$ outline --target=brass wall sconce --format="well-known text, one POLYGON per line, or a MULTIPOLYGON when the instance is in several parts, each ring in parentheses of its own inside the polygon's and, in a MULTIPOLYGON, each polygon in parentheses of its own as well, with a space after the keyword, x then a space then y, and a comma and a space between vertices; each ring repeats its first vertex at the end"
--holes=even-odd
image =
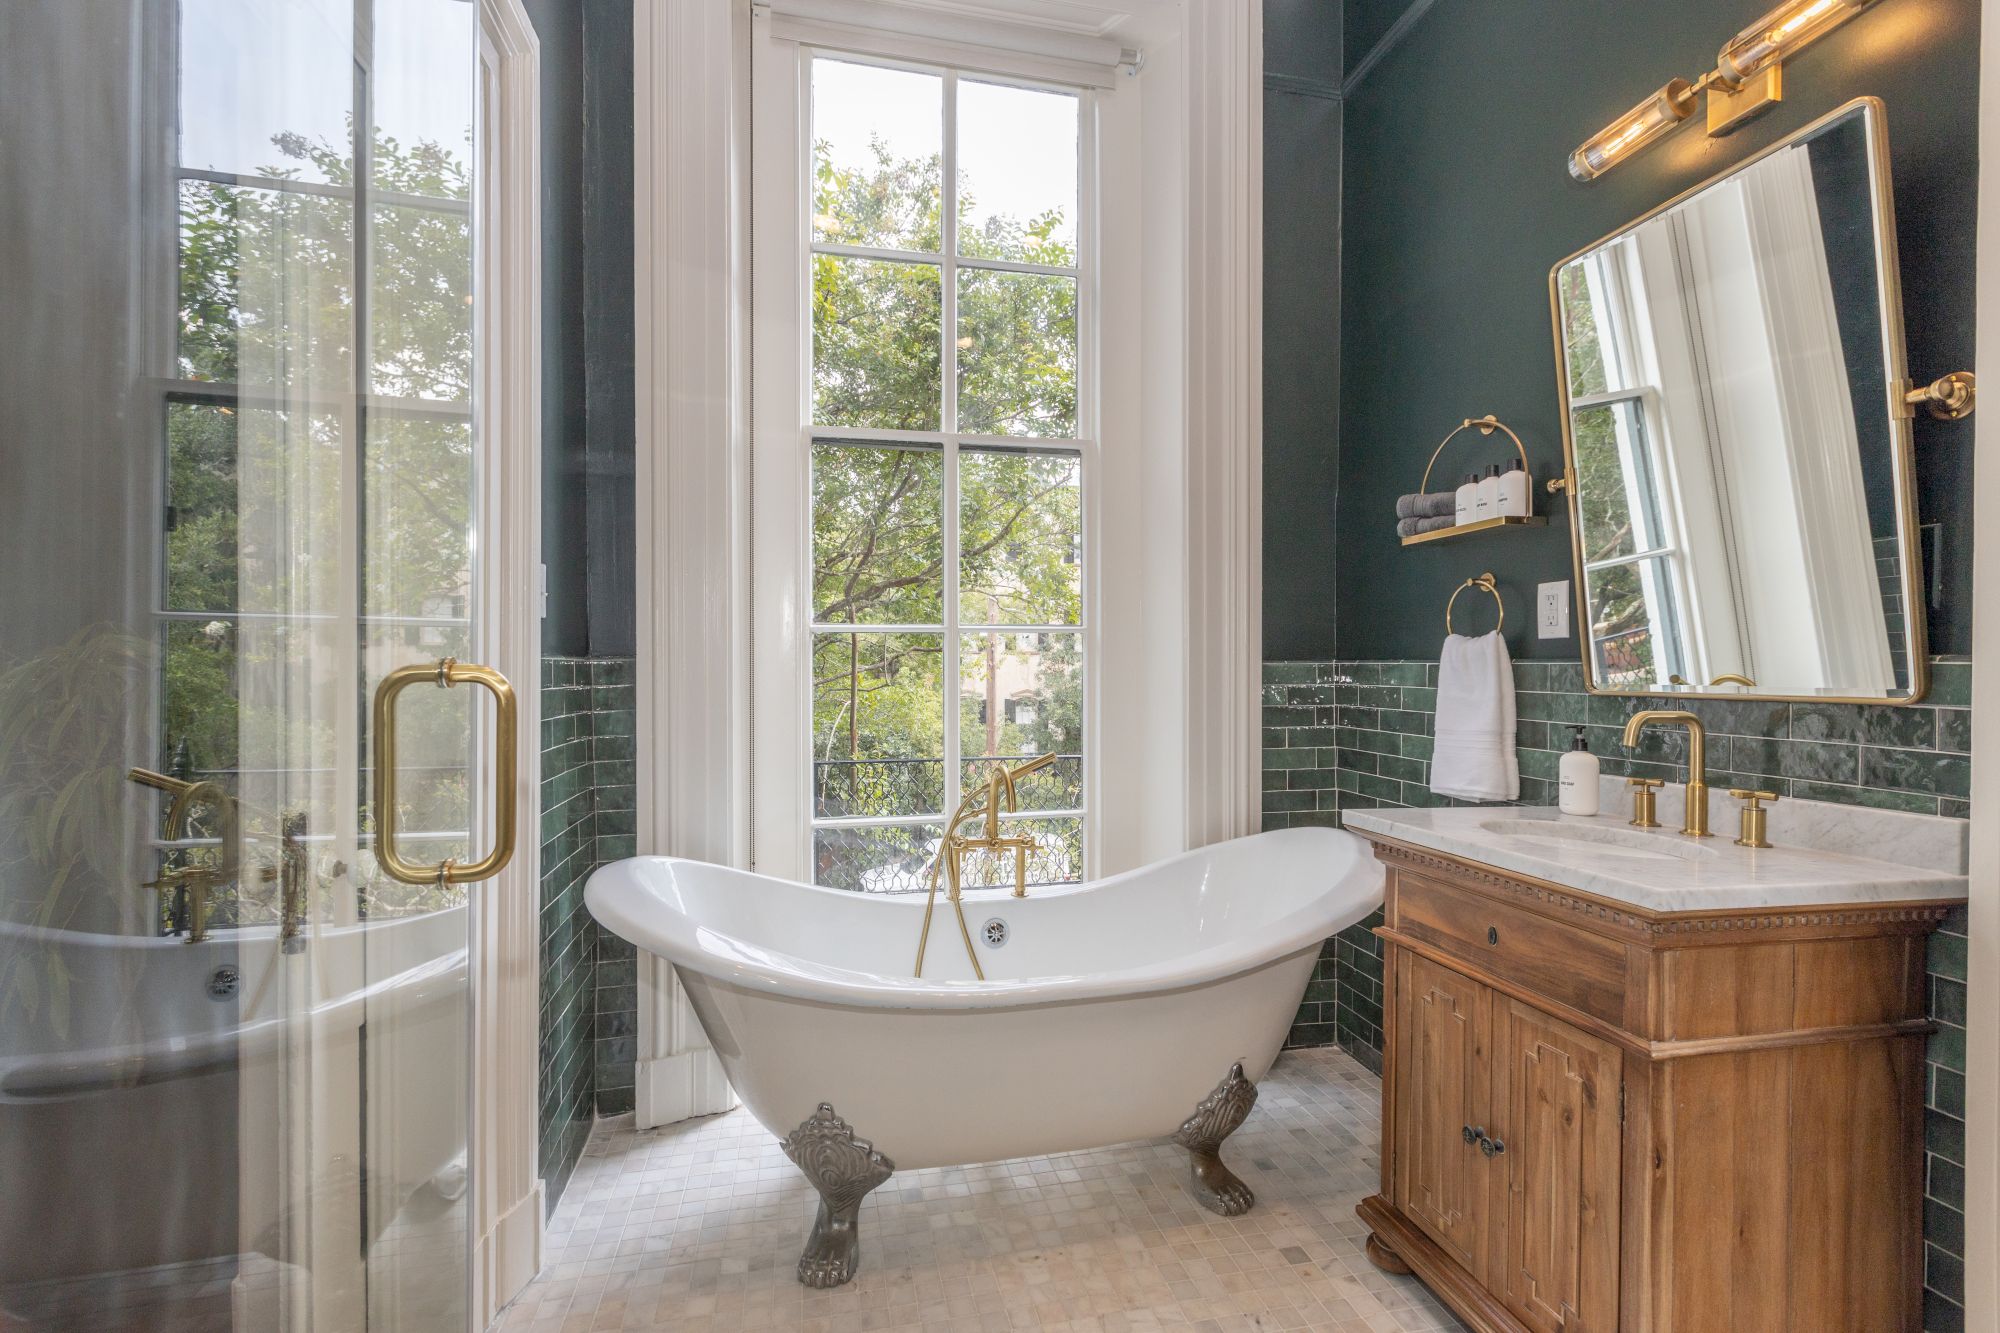
POLYGON ((1716 67, 1693 82, 1677 77, 1574 150, 1569 159, 1569 172, 1579 181, 1590 181, 1673 130, 1693 114, 1699 96, 1707 97, 1707 134, 1724 135, 1782 100, 1782 63, 1805 46, 1867 7, 1874 0, 1787 0, 1736 35, 1720 49, 1716 67))

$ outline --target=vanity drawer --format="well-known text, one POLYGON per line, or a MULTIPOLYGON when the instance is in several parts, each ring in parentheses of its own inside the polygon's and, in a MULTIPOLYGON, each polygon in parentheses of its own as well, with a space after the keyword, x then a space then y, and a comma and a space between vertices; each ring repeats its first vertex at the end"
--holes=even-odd
POLYGON ((1626 1012, 1627 952, 1616 940, 1503 903, 1437 879, 1399 869, 1395 872, 1390 927, 1464 960, 1486 973, 1608 1022, 1620 1023, 1626 1012))

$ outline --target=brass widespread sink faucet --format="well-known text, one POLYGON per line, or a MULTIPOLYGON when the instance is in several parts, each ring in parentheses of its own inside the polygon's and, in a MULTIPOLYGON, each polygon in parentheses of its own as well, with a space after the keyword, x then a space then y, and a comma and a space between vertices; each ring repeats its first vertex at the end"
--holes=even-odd
POLYGON ((1685 812, 1682 834, 1693 837, 1710 837, 1708 790, 1705 765, 1705 728, 1697 716, 1682 710, 1646 710, 1633 714, 1627 721, 1623 735, 1623 745, 1629 750, 1636 746, 1643 730, 1650 725, 1681 725, 1687 729, 1689 739, 1688 780, 1685 790, 1685 812))

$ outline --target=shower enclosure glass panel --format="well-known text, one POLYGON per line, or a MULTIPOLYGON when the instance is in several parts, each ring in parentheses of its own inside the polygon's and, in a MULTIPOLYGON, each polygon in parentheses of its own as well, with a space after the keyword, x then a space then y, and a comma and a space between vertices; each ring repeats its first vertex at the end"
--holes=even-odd
MULTIPOLYGON (((374 861, 368 703, 375 681, 406 663, 477 657, 472 208, 478 8, 466 0, 32 0, 0 10, 0 291, 10 333, 0 358, 0 1070, 0 1327, 30 1329, 433 1330, 465 1327, 467 1319, 467 890, 389 881, 374 861)), ((476 856, 485 849, 474 691, 412 690, 399 715, 402 850, 413 860, 476 856)))

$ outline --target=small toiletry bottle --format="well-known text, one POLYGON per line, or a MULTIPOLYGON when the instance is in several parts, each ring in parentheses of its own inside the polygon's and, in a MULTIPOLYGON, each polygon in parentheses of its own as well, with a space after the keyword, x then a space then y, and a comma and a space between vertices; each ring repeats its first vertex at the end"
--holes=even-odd
POLYGON ((1529 478, 1521 460, 1517 457, 1509 463, 1507 469, 1499 476, 1497 515, 1526 517, 1531 515, 1529 478))
POLYGON ((1574 734, 1573 747, 1559 760, 1559 809, 1566 814, 1593 816, 1599 812, 1599 792, 1600 760, 1588 750, 1584 728, 1577 727, 1574 734))
POLYGON ((1455 495, 1455 525, 1469 524, 1475 520, 1477 485, 1477 476, 1469 473, 1462 484, 1457 488, 1455 495))
POLYGON ((1486 476, 1478 479, 1476 484, 1474 520, 1481 521, 1497 517, 1502 513, 1498 506, 1499 484, 1499 468, 1497 464, 1491 466, 1486 476))

